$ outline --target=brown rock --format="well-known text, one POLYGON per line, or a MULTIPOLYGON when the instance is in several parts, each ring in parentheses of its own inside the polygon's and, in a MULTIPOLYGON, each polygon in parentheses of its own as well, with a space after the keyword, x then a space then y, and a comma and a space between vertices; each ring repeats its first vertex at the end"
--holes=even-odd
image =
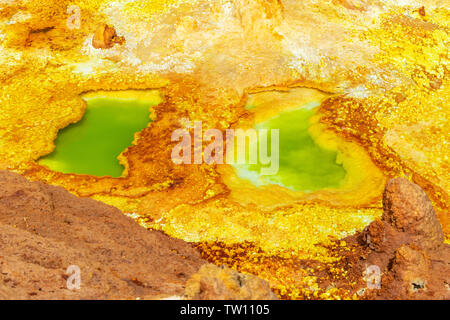
POLYGON ((448 287, 448 275, 450 271, 449 262, 448 264, 450 251, 448 247, 443 247, 430 253, 413 245, 404 245, 397 249, 391 262, 383 276, 381 289, 372 293, 376 299, 450 299, 450 291, 448 287))
POLYGON ((430 275, 431 275, 431 262, 427 254, 422 250, 412 247, 414 246, 403 245, 396 251, 391 271, 394 275, 394 278, 399 280, 403 284, 402 288, 406 294, 413 294, 420 290, 426 290, 430 275))
POLYGON ((39 182, 30 182, 18 175, 7 171, 0 171, 0 299, 136 299, 137 297, 151 299, 183 294, 186 281, 205 263, 194 248, 183 241, 171 238, 160 232, 147 230, 115 208, 91 199, 78 198, 60 187, 49 186, 39 182), (81 288, 77 290, 70 290, 66 287, 69 276, 66 271, 70 265, 79 266, 81 273, 81 288))
POLYGON ((11 174, 6 171, 0 171, 0 212, 4 213, 9 212, 13 212, 21 210, 27 210, 31 213, 51 214, 53 210, 53 204, 51 196, 45 189, 42 183, 24 184, 22 176, 11 174))
POLYGON ((377 250, 379 250, 381 246, 385 239, 385 231, 383 222, 379 220, 375 220, 375 221, 365 228, 362 234, 363 239, 370 249, 377 250))
POLYGON ((421 7, 420 7, 418 11, 421 16, 425 16, 426 14, 425 7, 423 6, 421 7))
POLYGON ((384 211, 382 219, 401 232, 405 232, 413 236, 412 241, 424 248, 434 248, 441 245, 444 240, 444 235, 441 226, 433 209, 431 202, 423 190, 417 185, 403 178, 396 178, 389 181, 385 189, 383 196, 383 205, 384 211))
POLYGON ((267 282, 253 275, 242 274, 226 267, 219 267, 209 264, 201 267, 200 271, 192 276, 186 284, 185 295, 186 299, 205 300, 274 300, 278 298, 271 290, 267 282))
POLYGON ((346 257, 346 261, 353 261, 352 267, 348 267, 348 274, 360 274, 362 286, 358 292, 364 292, 364 298, 369 299, 450 299, 450 293, 448 276, 450 272, 450 246, 444 243, 444 237, 441 226, 434 211, 431 203, 423 190, 417 185, 402 178, 391 179, 387 184, 383 197, 384 212, 381 220, 375 220, 358 235, 346 238, 347 243, 354 243, 354 252, 346 257), (377 289, 367 290, 363 275, 369 266, 378 268, 381 273, 381 287, 377 289))
POLYGON ((117 36, 116 30, 112 27, 111 27, 106 24, 104 24, 97 28, 93 38, 92 44, 94 48, 102 49, 106 49, 111 48, 116 44, 123 44, 125 40, 124 37, 121 37, 117 36))

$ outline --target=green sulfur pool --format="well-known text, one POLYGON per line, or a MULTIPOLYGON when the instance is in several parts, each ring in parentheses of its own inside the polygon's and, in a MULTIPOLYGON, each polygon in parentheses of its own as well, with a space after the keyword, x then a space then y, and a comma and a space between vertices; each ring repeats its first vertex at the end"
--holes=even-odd
MULTIPOLYGON (((310 119, 315 114, 314 107, 319 104, 313 103, 294 110, 282 112, 277 116, 255 125, 255 129, 275 129, 279 129, 279 168, 278 173, 271 175, 261 176, 261 163, 255 164, 234 165, 240 178, 247 179, 257 186, 276 184, 297 191, 314 191, 326 188, 337 188, 346 175, 346 172, 341 164, 339 164, 337 152, 330 150, 326 150, 317 145, 310 134, 308 130, 311 125, 310 119)), ((268 145, 270 151, 270 134, 268 134, 269 141, 268 145)))
POLYGON ((124 169, 117 158, 125 149, 131 145, 135 134, 145 128, 150 120, 150 107, 160 103, 157 99, 150 101, 146 99, 135 99, 113 98, 105 96, 94 98, 85 98, 88 105, 84 117, 80 121, 61 130, 55 142, 56 147, 54 152, 47 156, 40 159, 39 163, 47 166, 52 170, 65 173, 86 174, 98 176, 105 176, 120 177, 124 169))

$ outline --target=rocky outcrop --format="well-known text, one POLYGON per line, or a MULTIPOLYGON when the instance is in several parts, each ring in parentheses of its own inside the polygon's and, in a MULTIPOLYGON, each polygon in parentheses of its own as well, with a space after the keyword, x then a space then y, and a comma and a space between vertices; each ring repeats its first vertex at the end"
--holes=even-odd
POLYGON ((30 182, 19 175, 5 171, 0 171, 0 299, 132 299, 141 298, 154 299, 183 294, 186 281, 205 263, 195 249, 183 241, 171 238, 160 232, 146 230, 115 208, 91 199, 78 198, 60 187, 54 187, 38 182, 30 182), (79 267, 80 289, 76 289, 76 271, 79 267))
POLYGON ((384 213, 382 219, 397 231, 409 234, 409 242, 428 249, 433 249, 439 247, 444 242, 444 235, 441 226, 433 209, 431 202, 423 190, 417 185, 403 178, 397 178, 389 181, 385 189, 383 196, 383 203, 384 213))
POLYGON ((116 32, 115 28, 104 24, 100 26, 99 26, 96 31, 93 38, 92 43, 93 47, 99 49, 106 49, 111 48, 116 44, 122 45, 125 41, 125 37, 119 37, 116 32))
POLYGON ((191 245, 181 240, 173 239, 160 232, 145 229, 113 207, 91 199, 78 198, 62 188, 47 185, 40 182, 30 182, 21 176, 7 171, 0 171, 0 299, 160 299, 183 296, 188 299, 276 299, 266 282, 252 275, 244 275, 230 269, 208 265, 191 245), (75 277, 78 271, 79 281, 75 277))
MULTIPOLYGON (((175 296, 186 299, 276 299, 267 282, 252 275, 242 274, 228 268, 205 263, 195 249, 185 242, 171 238, 160 232, 146 230, 115 208, 91 199, 78 198, 59 187, 50 186, 40 182, 30 182, 19 175, 6 171, 0 171, 0 299, 157 299, 175 296), (76 282, 74 270, 79 270, 79 288, 73 286, 76 282)), ((368 282, 359 287, 364 289, 361 298, 370 299, 449 299, 450 246, 445 244, 443 232, 429 199, 421 188, 405 179, 397 178, 388 182, 384 194, 384 213, 381 219, 373 222, 360 233, 346 239, 353 250, 342 252, 342 260, 351 275, 359 275, 361 281, 379 281, 379 285, 369 288, 368 282), (379 280, 368 274, 367 270, 379 271, 379 280)))
POLYGON ((444 235, 431 203, 424 191, 417 185, 403 178, 397 178, 389 181, 384 191, 383 200, 384 213, 381 220, 374 221, 360 234, 356 238, 363 247, 358 254, 361 258, 360 263, 363 269, 374 265, 380 272, 380 284, 379 289, 367 290, 366 298, 381 299, 450 299, 449 281, 450 269, 450 246, 444 243, 444 235))

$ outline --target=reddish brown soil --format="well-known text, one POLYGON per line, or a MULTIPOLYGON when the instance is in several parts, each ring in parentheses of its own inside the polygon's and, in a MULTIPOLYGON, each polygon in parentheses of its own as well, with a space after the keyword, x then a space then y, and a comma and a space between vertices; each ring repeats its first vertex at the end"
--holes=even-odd
POLYGON ((0 299, 112 299, 159 298, 174 295, 183 295, 186 280, 205 263, 195 249, 185 242, 171 238, 160 232, 146 230, 115 208, 90 199, 78 198, 61 188, 51 186, 38 182, 31 183, 19 175, 5 171, 0 171, 0 299), (67 280, 69 276, 66 271, 71 264, 79 266, 81 273, 81 290, 67 290, 67 280))

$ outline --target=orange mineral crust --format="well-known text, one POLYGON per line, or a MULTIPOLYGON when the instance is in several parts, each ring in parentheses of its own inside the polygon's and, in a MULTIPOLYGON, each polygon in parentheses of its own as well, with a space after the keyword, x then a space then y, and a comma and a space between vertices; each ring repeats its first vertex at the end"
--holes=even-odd
POLYGON ((62 187, 79 196, 92 198, 116 207, 146 227, 195 244, 206 259, 266 279, 279 297, 289 299, 336 299, 365 297, 354 293, 358 277, 342 269, 344 253, 355 249, 342 239, 358 233, 383 214, 382 193, 389 178, 405 177, 420 186, 430 198, 447 242, 450 234, 448 207, 450 173, 449 88, 448 48, 450 12, 443 1, 358 1, 235 0, 107 1, 86 0, 64 1, 24 1, 0 3, 0 168, 19 173, 27 178, 62 187), (254 186, 239 177, 231 165, 179 165, 172 162, 172 132, 201 120, 205 129, 251 128, 261 120, 312 101, 320 101, 308 132, 316 144, 338 155, 339 162, 347 172, 340 186, 308 192, 288 189, 278 185, 254 186), (88 106, 83 96, 105 92, 115 97, 158 89, 159 103, 151 108, 154 115, 146 128, 136 134, 133 143, 117 157, 125 170, 119 178, 56 172, 38 163, 40 158, 53 152, 59 130, 82 120, 88 106))

